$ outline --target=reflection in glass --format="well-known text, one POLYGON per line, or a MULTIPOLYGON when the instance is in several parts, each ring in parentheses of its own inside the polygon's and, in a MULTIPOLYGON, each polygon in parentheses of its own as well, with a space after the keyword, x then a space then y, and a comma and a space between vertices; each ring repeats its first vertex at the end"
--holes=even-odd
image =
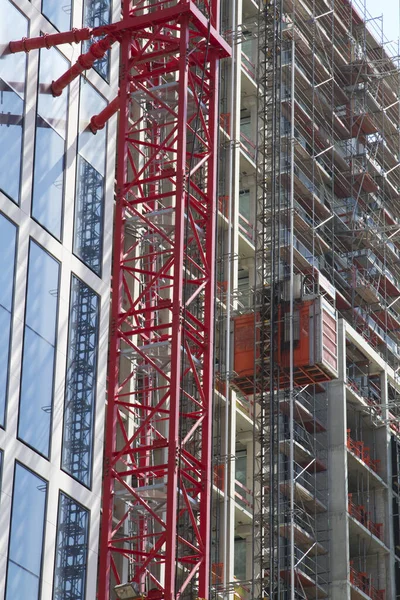
POLYGON ((64 138, 66 137, 68 105, 68 88, 64 90, 60 96, 54 97, 51 92, 51 84, 67 71, 70 65, 69 61, 55 48, 40 50, 40 56, 38 102, 38 107, 37 112, 58 134, 64 138))
MULTIPOLYGON (((84 20, 83 27, 96 27, 109 24, 111 15, 111 0, 84 0, 84 20)), ((96 60, 93 67, 107 82, 109 78, 109 51, 102 59, 96 60)), ((84 42, 84 50, 87 51, 93 40, 84 42)))
POLYGON ((58 301, 58 283, 59 263, 45 251, 31 240, 29 258, 28 283, 26 314, 26 325, 32 329, 51 344, 55 345, 56 321, 56 317, 58 301))
POLYGON ((78 155, 77 176, 77 188, 75 204, 74 247, 74 253, 88 266, 97 274, 101 276, 103 233, 104 193, 104 177, 93 168, 88 162, 78 155))
POLYGON ((52 413, 54 361, 58 302, 59 270, 59 263, 40 247, 31 240, 30 246, 27 295, 22 370, 18 432, 19 438, 44 456, 49 457, 51 419, 52 413))
POLYGON ((94 291, 77 278, 73 276, 71 287, 71 299, 69 321, 69 333, 64 417, 64 430, 62 454, 62 466, 68 473, 86 486, 90 486, 92 465, 92 455, 97 362, 99 313, 99 300, 94 291))
POLYGON ((65 154, 65 142, 39 115, 37 119, 35 154, 32 216, 51 233, 59 239, 61 235, 62 211, 64 180, 65 154))
POLYGON ((65 494, 60 492, 57 528, 56 559, 53 594, 53 600, 85 600, 85 592, 88 539, 89 512, 65 494))
POLYGON ((240 215, 242 215, 247 221, 251 222, 251 212, 250 195, 250 191, 248 190, 244 190, 240 192, 239 197, 239 209, 240 215))
POLYGON ((62 31, 69 30, 71 26, 71 4, 72 0, 62 0, 64 1, 56 0, 42 0, 42 12, 45 16, 58 30, 62 31))
POLYGON ((19 419, 18 434, 21 439, 41 454, 47 457, 49 456, 50 433, 52 408, 54 360, 54 347, 27 326, 25 327, 24 346, 22 363, 23 367, 21 387, 21 395, 19 419))
POLYGON ((4 427, 5 423, 5 413, 7 398, 9 363, 10 341, 14 286, 15 266, 16 236, 16 226, 0 214, 0 426, 4 427))
POLYGON ((0 153, 0 189, 18 204, 19 200, 20 178, 22 151, 23 123, 24 101, 0 78, 0 146, 3 150, 0 153))
POLYGON ((80 104, 79 127, 80 134, 79 137, 79 154, 85 158, 103 177, 105 173, 106 132, 107 127, 97 132, 95 136, 88 127, 92 116, 98 114, 107 106, 107 102, 95 89, 91 84, 81 77, 81 93, 80 104))
POLYGON ((5 422, 5 413, 7 400, 8 380, 9 359, 11 324, 11 312, 7 310, 2 306, 0 304, 0 426, 4 428, 5 422))
POLYGON ((104 186, 106 143, 106 127, 94 136, 88 128, 91 117, 104 109, 107 104, 103 97, 97 92, 91 84, 81 77, 81 90, 79 124, 79 132, 77 178, 75 208, 74 239, 74 253, 97 274, 101 276, 104 198, 104 186))
MULTIPOLYGON (((0 190, 6 194, 17 203, 19 203, 20 173, 21 168, 24 104, 23 100, 25 92, 26 66, 26 53, 4 54, 0 59, 0 147, 2 151, 0 155, 0 190)), ((13 39, 19 39, 27 36, 28 26, 26 17, 8 0, 0 0, 0 45, 9 43, 11 30, 13 34, 13 39)))
POLYGON ((51 93, 51 83, 68 70, 69 63, 57 49, 53 48, 49 50, 40 50, 40 60, 38 94, 38 108, 37 112, 33 196, 32 207, 32 216, 51 233, 60 240, 61 235, 64 181, 65 155, 65 140, 67 128, 68 100, 68 93, 67 89, 60 97, 53 97, 51 93))
POLYGON ((34 600, 38 600, 39 596, 44 532, 44 524, 47 489, 47 482, 29 470, 17 463, 15 471, 10 536, 9 554, 8 558, 5 600, 13 600, 24 597, 34 600))
POLYGON ((234 574, 235 578, 239 580, 246 580, 246 558, 247 554, 246 549, 246 539, 242 538, 236 537, 234 543, 234 574))
MULTIPOLYGON (((18 40, 28 35, 28 20, 15 6, 10 0, 0 0, 0 12, 1 16, 0 23, 0 45, 7 44, 13 39, 18 40)), ((27 58, 25 53, 16 53, 14 54, 7 54, 0 57, 0 79, 8 83, 15 92, 23 99, 25 92, 26 62, 27 58)))

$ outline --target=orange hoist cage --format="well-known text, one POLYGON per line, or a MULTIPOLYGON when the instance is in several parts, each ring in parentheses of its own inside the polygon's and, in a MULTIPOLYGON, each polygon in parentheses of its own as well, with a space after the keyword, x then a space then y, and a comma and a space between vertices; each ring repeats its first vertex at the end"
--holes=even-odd
MULTIPOLYGON (((302 385, 327 381, 338 377, 338 356, 337 347, 338 327, 337 312, 322 296, 314 298, 295 302, 293 319, 294 355, 294 385, 302 385)), ((235 384, 247 394, 251 388, 249 382, 254 377, 255 353, 255 344, 254 331, 256 315, 252 314, 247 314, 234 318, 234 369, 236 373, 235 384)), ((280 383, 281 387, 287 386, 289 382, 288 378, 290 354, 289 335, 290 331, 289 308, 288 303, 282 303, 278 310, 278 327, 276 361, 281 371, 280 383)))
MULTIPOLYGON (((254 373, 255 352, 255 326, 257 315, 250 313, 234 318, 234 370, 239 378, 246 377, 253 377, 254 373)), ((256 335, 258 332, 257 328, 256 335)))

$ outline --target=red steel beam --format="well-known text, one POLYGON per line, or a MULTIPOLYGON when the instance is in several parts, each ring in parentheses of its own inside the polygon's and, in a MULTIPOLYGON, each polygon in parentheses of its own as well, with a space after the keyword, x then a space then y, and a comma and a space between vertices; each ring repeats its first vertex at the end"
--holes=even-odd
MULTIPOLYGON (((211 430, 213 383, 214 276, 215 250, 218 66, 219 56, 227 54, 227 47, 214 26, 191 2, 183 1, 172 7, 169 3, 150 15, 132 5, 128 15, 135 33, 126 54, 122 54, 121 73, 134 73, 124 84, 128 89, 130 122, 126 127, 123 152, 120 132, 119 156, 127 156, 128 168, 116 178, 120 205, 115 233, 113 281, 120 291, 113 290, 112 329, 107 420, 114 432, 107 426, 105 496, 114 503, 114 510, 103 510, 99 590, 98 600, 106 600, 110 576, 117 585, 126 577, 121 571, 124 558, 130 565, 129 579, 136 582, 138 593, 167 600, 197 596, 208 599, 212 471, 211 466, 211 430), (124 219, 129 224, 126 237, 120 242, 124 219), (111 514, 118 515, 118 525, 112 526, 111 514), (135 427, 128 417, 134 415, 135 427)), ((218 18, 218 2, 214 2, 214 22, 218 18)))

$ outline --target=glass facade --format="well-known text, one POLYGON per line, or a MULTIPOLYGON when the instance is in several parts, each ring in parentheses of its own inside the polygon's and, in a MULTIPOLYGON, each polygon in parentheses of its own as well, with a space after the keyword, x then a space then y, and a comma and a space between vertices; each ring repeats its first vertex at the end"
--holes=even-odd
MULTIPOLYGON (((84 17, 83 21, 84 27, 96 27, 109 24, 111 15, 111 0, 84 0, 84 17)), ((108 82, 109 76, 109 51, 103 58, 96 61, 93 68, 108 82)), ((87 51, 91 42, 88 41, 84 43, 85 52, 87 51)))
POLYGON ((58 306, 59 276, 59 263, 44 250, 31 240, 30 245, 28 275, 22 370, 18 434, 19 438, 45 457, 49 457, 53 396, 53 381, 55 358, 56 330, 58 306))
POLYGON ((70 30, 71 24, 72 0, 64 0, 60 2, 52 0, 42 0, 42 12, 46 17, 55 27, 61 31, 70 30))
POLYGON ((98 345, 99 301, 97 294, 79 279, 73 275, 71 289, 66 384, 64 416, 64 429, 62 455, 62 467, 73 477, 86 486, 90 486, 91 482, 93 435, 93 425, 95 401, 98 345))
POLYGON ((246 540, 243 538, 236 537, 234 541, 234 547, 235 551, 234 556, 234 575, 237 580, 246 580, 246 540))
POLYGON ((5 600, 14 600, 18 598, 29 598, 29 600, 39 600, 41 576, 46 503, 47 495, 47 482, 20 464, 16 462, 15 470, 11 522, 5 600))
POLYGON ((16 226, 4 216, 0 213, 0 320, 0 426, 5 427, 5 417, 7 400, 11 333, 14 289, 15 267, 16 248, 17 230, 16 226))
POLYGON ((89 525, 89 511, 84 508, 72 498, 60 492, 57 527, 56 558, 53 593, 53 600, 85 600, 85 592, 87 561, 89 525))
MULTIPOLYGON (((0 147, 4 150, 0 154, 0 190, 9 196, 14 202, 19 203, 22 156, 22 146, 24 119, 24 101, 26 78, 26 57, 25 53, 4 55, 0 61, 0 147)), ((0 0, 0 45, 10 42, 10 31, 15 39, 26 37, 28 32, 28 21, 10 0, 0 0)))
POLYGON ((68 70, 69 63, 56 48, 41 50, 40 57, 37 118, 36 125, 36 136, 32 209, 32 216, 57 238, 61 238, 62 214, 64 187, 65 155, 68 107, 68 90, 64 90, 61 96, 53 97, 50 91, 51 83, 68 70))
POLYGON ((81 77, 80 120, 80 127, 75 210, 74 245, 74 253, 90 268, 97 274, 101 275, 103 248, 104 194, 105 157, 106 153, 106 127, 94 136, 88 129, 88 125, 92 116, 105 108, 107 103, 91 84, 81 77))
POLYGON ((59 97, 53 97, 50 86, 68 71, 91 42, 67 43, 54 47, 11 53, 9 43, 39 37, 44 41, 52 34, 110 23, 111 3, 118 12, 121 0, 0 0, 0 493, 2 578, 0 584, 0 600, 90 600, 96 597, 100 519, 102 439, 104 416, 111 253, 109 246, 103 262, 103 230, 112 228, 114 161, 106 162, 106 147, 112 157, 115 147, 116 117, 95 135, 88 128, 91 118, 102 111, 118 92, 118 46, 86 73, 70 82, 59 97), (100 321, 100 305, 106 307, 100 321))

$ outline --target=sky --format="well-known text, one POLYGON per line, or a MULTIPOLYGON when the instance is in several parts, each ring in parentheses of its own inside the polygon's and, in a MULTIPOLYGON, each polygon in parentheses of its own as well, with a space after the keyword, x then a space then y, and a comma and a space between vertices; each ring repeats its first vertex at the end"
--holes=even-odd
POLYGON ((399 16, 399 6, 400 0, 366 0, 367 9, 372 17, 379 17, 383 15, 383 27, 385 36, 388 40, 397 42, 398 38, 400 37, 399 16))

